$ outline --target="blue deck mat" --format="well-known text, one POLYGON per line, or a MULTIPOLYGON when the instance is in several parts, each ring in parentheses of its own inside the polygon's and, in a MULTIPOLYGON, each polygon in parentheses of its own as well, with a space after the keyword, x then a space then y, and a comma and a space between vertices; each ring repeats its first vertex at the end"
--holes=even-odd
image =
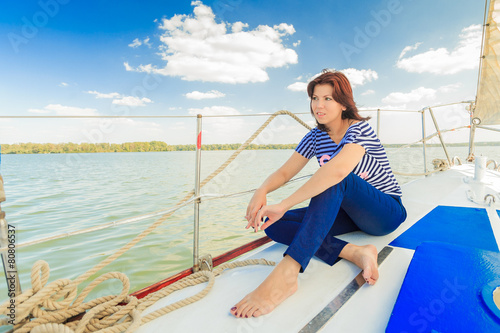
POLYGON ((414 249, 420 244, 425 241, 434 241, 474 247, 494 251, 499 251, 487 213, 485 209, 447 206, 438 206, 426 215, 400 236, 390 243, 391 246, 414 249))
MULTIPOLYGON (((481 291, 490 285, 500 285, 500 253, 443 243, 427 242, 418 246, 409 267, 386 329, 386 333, 415 332, 434 332, 445 333, 466 332, 470 333, 475 332, 487 333, 492 332, 500 332, 500 319, 495 309, 489 310, 487 297, 481 296, 481 291)), ((490 300, 489 305, 494 301, 490 300)))

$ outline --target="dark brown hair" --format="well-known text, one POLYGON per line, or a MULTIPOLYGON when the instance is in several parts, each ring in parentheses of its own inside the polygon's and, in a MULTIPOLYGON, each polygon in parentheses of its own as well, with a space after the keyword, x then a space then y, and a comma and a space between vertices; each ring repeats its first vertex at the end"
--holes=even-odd
MULTIPOLYGON (((352 89, 349 81, 345 75, 342 72, 323 69, 322 74, 310 81, 307 87, 307 91, 308 95, 311 100, 310 105, 310 111, 314 118, 314 113, 311 106, 315 85, 327 84, 331 85, 333 88, 332 96, 335 101, 345 107, 346 107, 346 110, 342 112, 341 119, 367 120, 371 117, 361 117, 359 114, 355 103, 353 97, 352 89)), ((317 128, 328 133, 329 128, 323 124, 319 124, 316 119, 317 128)))

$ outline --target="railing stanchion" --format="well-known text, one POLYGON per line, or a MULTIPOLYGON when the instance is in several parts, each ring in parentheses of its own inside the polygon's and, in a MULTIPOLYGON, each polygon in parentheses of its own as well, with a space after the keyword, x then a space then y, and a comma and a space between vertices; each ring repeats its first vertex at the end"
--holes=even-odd
POLYGON ((194 205, 194 229, 193 252, 193 271, 196 272, 200 270, 199 263, 199 207, 201 202, 200 195, 200 184, 201 162, 201 151, 202 129, 202 115, 198 113, 197 118, 197 130, 196 145, 195 180, 195 185, 194 194, 195 198, 194 205))
POLYGON ((429 172, 427 171, 426 154, 426 141, 425 116, 425 109, 424 109, 421 111, 422 115, 422 134, 423 152, 423 159, 424 169, 424 173, 425 173, 429 172))
POLYGON ((377 137, 381 138, 380 137, 380 109, 377 109, 377 133, 376 131, 377 137))
POLYGON ((448 153, 447 149, 442 136, 438 125, 433 112, 431 108, 428 108, 434 124, 436 130, 438 134, 442 147, 443 148, 448 162, 451 167, 451 160, 448 153))
POLYGON ((470 128, 469 147, 469 151, 467 159, 468 163, 474 161, 474 155, 475 145, 474 147, 475 141, 475 133, 476 129, 480 123, 480 119, 474 117, 475 105, 474 106, 472 102, 470 105, 470 128))
POLYGON ((493 128, 479 125, 474 126, 477 128, 488 130, 499 132, 500 132, 500 129, 493 128))

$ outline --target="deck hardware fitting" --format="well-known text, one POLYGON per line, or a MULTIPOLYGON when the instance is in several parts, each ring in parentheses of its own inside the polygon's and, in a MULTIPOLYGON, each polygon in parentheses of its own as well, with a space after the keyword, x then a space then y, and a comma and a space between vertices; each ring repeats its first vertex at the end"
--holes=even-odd
POLYGON ((208 254, 201 256, 199 259, 199 263, 198 265, 200 270, 213 271, 213 265, 212 256, 209 254, 208 254))
MULTIPOLYGON (((361 271, 347 286, 306 325, 298 333, 312 333, 319 332, 322 327, 326 325, 342 307, 365 283, 361 271)), ((394 249, 391 246, 386 246, 379 252, 377 262, 379 267, 394 249)))

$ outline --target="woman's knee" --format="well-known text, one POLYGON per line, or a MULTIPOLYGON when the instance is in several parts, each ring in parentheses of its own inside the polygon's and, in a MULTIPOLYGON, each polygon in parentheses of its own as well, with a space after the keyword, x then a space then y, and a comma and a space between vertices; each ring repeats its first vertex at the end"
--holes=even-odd
MULTIPOLYGON (((278 237, 279 239, 280 229, 280 220, 278 220, 265 229, 264 230, 265 234, 266 232, 267 237, 271 238, 273 241, 277 241, 278 237)), ((267 216, 262 223, 266 223, 268 219, 267 216)))
MULTIPOLYGON (((276 222, 267 227, 264 231, 269 238, 276 241, 276 237, 278 234, 278 223, 276 222)), ((264 222, 267 221, 267 217, 264 221, 264 222)))
POLYGON ((264 230, 267 236, 276 242, 288 245, 290 245, 294 238, 301 224, 290 221, 278 221, 268 227, 264 230))

